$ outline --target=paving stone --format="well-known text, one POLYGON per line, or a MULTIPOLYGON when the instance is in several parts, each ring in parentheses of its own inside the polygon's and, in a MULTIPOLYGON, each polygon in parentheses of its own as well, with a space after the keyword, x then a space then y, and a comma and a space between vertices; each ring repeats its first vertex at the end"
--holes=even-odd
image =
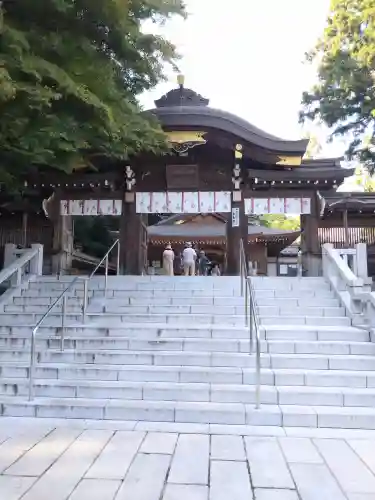
POLYGON ((348 496, 348 500, 375 500, 375 495, 373 494, 349 494, 348 496))
POLYGON ((69 498, 69 500, 114 500, 117 492, 121 484, 121 481, 111 480, 84 479, 82 480, 69 498))
POLYGON ((118 431, 111 439, 102 451, 100 455, 86 474, 85 478, 106 479, 124 479, 127 472, 145 436, 145 433, 134 431, 118 431))
POLYGON ((246 459, 243 440, 242 437, 238 436, 213 435, 211 438, 211 459, 216 460, 246 461, 246 459))
POLYGON ((166 432, 188 434, 207 434, 209 431, 209 424, 183 423, 161 422, 141 422, 143 421, 137 423, 135 428, 136 430, 145 431, 166 432))
POLYGON ((51 500, 51 495, 53 491, 53 500, 66 500, 75 488, 87 470, 100 453, 113 434, 109 431, 101 431, 88 430, 83 433, 70 447, 54 464, 32 487, 21 500, 51 500))
POLYGON ((183 485, 167 484, 162 500, 208 500, 208 486, 190 485, 183 485))
POLYGON ((3 500, 17 500, 21 498, 24 493, 28 490, 37 479, 36 477, 18 477, 4 476, 0 476, 0 498, 3 500))
POLYGON ((299 498, 296 492, 297 491, 282 489, 255 489, 255 500, 299 500, 299 498))
POLYGON ((352 439, 347 442, 356 453, 363 461, 370 470, 375 474, 375 440, 361 440, 359 439, 357 440, 352 439))
POLYGON ((210 424, 210 434, 232 435, 247 436, 245 435, 254 436, 261 436, 268 437, 285 436, 287 430, 281 427, 266 426, 236 425, 232 425, 210 424))
POLYGON ((288 463, 324 463, 322 458, 313 444, 310 439, 306 438, 300 438, 280 437, 279 440, 280 445, 288 463))
POLYGON ((267 438, 245 437, 246 452, 249 463, 253 486, 256 488, 286 488, 293 489, 294 485, 285 460, 283 456, 280 448, 275 438, 267 438))
POLYGON ((336 480, 326 465, 322 464, 291 464, 290 467, 300 495, 303 500, 345 500, 345 497, 336 480))
POLYGON ((60 428, 55 430, 22 456, 19 460, 6 470, 5 473, 14 476, 39 476, 43 474, 58 458, 75 440, 79 436, 82 431, 78 429, 60 428))
POLYGON ((18 435, 5 441, 0 447, 0 473, 1 473, 17 460, 27 451, 37 444, 47 433, 47 430, 42 431, 38 430, 34 431, 31 428, 27 435, 18 435))
POLYGON ((349 446, 346 442, 338 440, 333 440, 315 439, 315 443, 327 464, 330 469, 346 493, 371 493, 375 494, 375 477, 356 454, 349 446))
POLYGON ((294 437, 322 438, 333 439, 371 439, 375 440, 375 431, 371 430, 355 429, 315 428, 301 428, 298 427, 294 428, 285 428, 285 432, 287 436, 294 437))
POLYGON ((149 432, 144 440, 140 449, 141 453, 169 454, 173 454, 175 449, 176 443, 178 438, 178 434, 166 433, 158 432, 149 432))
POLYGON ((251 487, 247 464, 244 462, 222 461, 217 461, 213 460, 211 463, 210 474, 210 489, 209 500, 238 500, 251 499, 252 497, 251 487))
POLYGON ((131 466, 125 480, 122 485, 116 497, 116 500, 159 500, 163 489, 170 463, 171 457, 167 455, 154 454, 138 454, 131 466))
POLYGON ((177 484, 185 484, 208 485, 209 443, 209 436, 201 435, 182 435, 179 436, 173 460, 169 477, 169 482, 177 484))

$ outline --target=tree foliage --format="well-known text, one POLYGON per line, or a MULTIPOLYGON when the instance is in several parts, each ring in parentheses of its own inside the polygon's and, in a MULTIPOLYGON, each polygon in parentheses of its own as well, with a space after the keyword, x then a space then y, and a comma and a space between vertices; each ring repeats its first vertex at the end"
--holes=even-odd
POLYGON ((111 230, 118 230, 119 225, 119 221, 117 217, 76 217, 74 221, 74 242, 76 247, 80 247, 83 252, 101 259, 106 253, 115 240, 114 236, 111 234, 111 230))
POLYGON ((270 214, 268 215, 262 215, 260 218, 260 223, 264 226, 272 228, 276 228, 289 231, 300 231, 300 216, 288 216, 280 214, 281 215, 275 214, 270 214))
POLYGON ((374 192, 375 190, 375 178, 369 174, 367 170, 360 166, 361 167, 357 167, 354 176, 354 181, 355 185, 359 187, 363 192, 374 192))
POLYGON ((1 4, 0 37, 0 181, 9 186, 23 177, 31 168, 40 169, 50 167, 69 172, 75 169, 95 165, 96 158, 126 159, 129 155, 144 151, 158 151, 165 146, 164 136, 158 124, 141 111, 136 98, 139 93, 152 87, 163 78, 163 66, 165 62, 175 64, 176 56, 174 47, 162 37, 144 33, 142 29, 143 22, 150 20, 160 24, 174 14, 184 15, 183 0, 49 0, 2 0, 1 4))
POLYGON ((304 158, 305 159, 313 159, 317 157, 321 154, 323 148, 317 136, 313 134, 307 134, 305 139, 309 139, 309 141, 304 158))
POLYGON ((375 159, 375 0, 331 0, 331 6, 327 26, 314 51, 307 56, 309 60, 318 63, 318 82, 310 92, 305 92, 303 96, 303 110, 301 114, 301 121, 319 119, 332 129, 332 137, 339 136, 347 136, 350 142, 348 154, 349 159, 357 158, 370 172, 374 171, 375 159))

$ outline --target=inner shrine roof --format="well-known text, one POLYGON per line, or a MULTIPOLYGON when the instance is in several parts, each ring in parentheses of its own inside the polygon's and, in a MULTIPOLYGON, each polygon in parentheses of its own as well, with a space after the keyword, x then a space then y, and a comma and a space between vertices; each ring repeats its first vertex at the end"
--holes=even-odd
MULTIPOLYGON (((181 238, 186 240, 200 238, 226 238, 226 221, 219 215, 219 221, 221 218, 222 224, 198 223, 189 223, 189 219, 193 220, 195 218, 190 215, 184 222, 184 215, 174 215, 147 228, 149 237, 153 238, 157 237, 166 238, 181 238), (181 219, 182 223, 175 223, 181 219)), ((249 241, 261 240, 288 239, 292 239, 293 242, 299 236, 300 232, 284 230, 276 228, 271 228, 260 225, 249 224, 248 229, 249 241)), ((216 218, 218 214, 209 214, 216 218)))
POLYGON ((373 214, 375 209, 375 193, 355 192, 332 192, 324 195, 324 197, 322 201, 324 213, 346 210, 354 212, 368 212, 373 214))

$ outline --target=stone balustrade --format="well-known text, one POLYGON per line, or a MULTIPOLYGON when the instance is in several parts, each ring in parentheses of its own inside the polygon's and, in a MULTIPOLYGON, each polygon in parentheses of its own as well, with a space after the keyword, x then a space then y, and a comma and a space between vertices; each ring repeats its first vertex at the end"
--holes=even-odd
POLYGON ((369 320, 372 313, 375 321, 375 295, 371 291, 371 286, 372 280, 367 273, 367 252, 366 245, 361 243, 356 245, 355 249, 335 249, 332 244, 327 244, 323 245, 322 253, 323 261, 323 275, 330 284, 352 319, 354 325, 364 325, 375 324, 375 322, 369 320), (351 258, 351 267, 349 267, 349 254, 351 258))

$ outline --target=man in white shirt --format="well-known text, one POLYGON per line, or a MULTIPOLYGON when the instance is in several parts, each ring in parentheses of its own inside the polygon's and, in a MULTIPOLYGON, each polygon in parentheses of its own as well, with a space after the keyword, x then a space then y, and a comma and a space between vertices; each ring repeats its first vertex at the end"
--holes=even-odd
POLYGON ((173 276, 174 274, 174 261, 175 255, 170 244, 168 244, 165 249, 163 253, 163 266, 165 274, 169 276, 173 276))
POLYGON ((187 243, 187 247, 184 249, 183 254, 183 259, 184 275, 186 276, 190 276, 188 275, 194 276, 195 274, 195 264, 197 256, 196 252, 195 251, 192 247, 191 243, 187 243))

